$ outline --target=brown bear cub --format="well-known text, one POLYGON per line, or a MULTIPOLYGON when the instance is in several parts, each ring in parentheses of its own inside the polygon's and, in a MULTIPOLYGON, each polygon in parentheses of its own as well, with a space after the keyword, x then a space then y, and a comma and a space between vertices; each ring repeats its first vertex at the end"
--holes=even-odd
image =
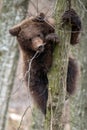
POLYGON ((78 43, 79 41, 79 35, 82 27, 81 26, 81 22, 80 18, 77 13, 76 13, 74 9, 72 9, 65 11, 65 12, 62 17, 63 25, 68 24, 71 26, 71 39, 70 44, 74 45, 78 43))
MULTIPOLYGON (((52 65, 52 56, 55 46, 55 45, 59 43, 59 39, 55 32, 54 26, 53 19, 46 19, 45 15, 42 12, 40 15, 34 18, 25 19, 25 20, 18 25, 13 27, 14 28, 10 29, 10 33, 14 36, 16 36, 19 43, 20 49, 21 50, 23 54, 24 66, 24 75, 28 72, 26 76, 26 85, 29 87, 30 93, 33 98, 43 113, 46 114, 47 101, 48 97, 48 81, 47 74, 49 70, 52 65), (34 58, 31 65, 30 74, 30 79, 28 79, 29 74, 29 61, 33 58, 34 56, 34 58)), ((76 63, 75 62, 71 57, 69 60, 69 62, 67 76, 67 90, 70 94, 73 93, 74 90, 76 86, 76 81, 78 72, 78 68, 76 63)))

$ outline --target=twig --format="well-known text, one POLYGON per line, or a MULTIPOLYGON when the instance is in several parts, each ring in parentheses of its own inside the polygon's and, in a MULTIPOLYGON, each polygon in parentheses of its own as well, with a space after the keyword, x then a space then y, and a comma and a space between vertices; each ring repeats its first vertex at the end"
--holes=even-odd
POLYGON ((37 1, 37 15, 39 12, 38 0, 37 1))
POLYGON ((51 115, 50 126, 50 130, 53 130, 52 121, 53 123, 53 113, 52 106, 53 108, 52 99, 52 94, 51 96, 52 92, 50 95, 51 103, 51 115))
MULTIPOLYGON (((39 52, 38 50, 32 58, 31 60, 30 58, 28 70, 27 72, 28 74, 28 88, 27 86, 28 92, 28 99, 31 99, 30 98, 29 92, 30 80, 30 75, 31 65, 33 61, 36 57, 39 52)), ((31 100, 29 100, 29 104, 31 104, 30 101, 31 100)))
POLYGON ((85 11, 86 13, 87 11, 87 10, 85 6, 81 0, 78 0, 78 1, 85 11))
MULTIPOLYGON (((32 58, 31 60, 30 58, 29 65, 28 72, 27 70, 24 77, 26 77, 27 73, 28 75, 28 89, 29 91, 30 79, 30 75, 31 65, 33 61, 39 52, 38 50, 32 58)), ((31 106, 29 102, 29 105, 26 109, 22 117, 19 125, 18 130, 20 130, 21 125, 24 117, 26 113, 31 106)), ((28 92, 28 96, 29 98, 29 94, 28 92)))
POLYGON ((37 8, 35 4, 33 4, 35 3, 31 1, 33 0, 30 0, 31 3, 37 12, 37 8))
POLYGON ((20 130, 22 123, 24 117, 30 107, 30 105, 29 105, 24 112, 21 119, 19 126, 17 130, 20 130))
POLYGON ((68 7, 70 11, 71 9, 71 0, 67 0, 68 2, 68 7))

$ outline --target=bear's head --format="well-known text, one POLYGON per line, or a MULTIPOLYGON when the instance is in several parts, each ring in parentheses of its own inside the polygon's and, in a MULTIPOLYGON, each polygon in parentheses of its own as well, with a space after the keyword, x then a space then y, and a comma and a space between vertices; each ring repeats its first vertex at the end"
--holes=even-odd
POLYGON ((18 41, 20 46, 23 51, 35 51, 39 50, 42 51, 44 50, 44 46, 46 43, 46 39, 45 39, 47 35, 54 32, 55 31, 53 25, 54 27, 54 20, 52 18, 46 19, 45 15, 42 12, 40 15, 34 18, 32 17, 33 18, 28 18, 24 20, 19 24, 15 26, 9 30, 10 34, 12 34, 12 35, 17 37, 18 41))

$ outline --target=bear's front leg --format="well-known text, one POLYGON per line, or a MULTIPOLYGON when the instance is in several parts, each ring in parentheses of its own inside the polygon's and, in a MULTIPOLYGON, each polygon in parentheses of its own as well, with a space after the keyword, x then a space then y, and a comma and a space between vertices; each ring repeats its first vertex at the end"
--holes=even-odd
POLYGON ((52 33, 51 33, 47 35, 45 39, 46 42, 44 54, 44 64, 47 72, 48 72, 52 65, 53 58, 53 54, 54 48, 57 43, 59 43, 59 39, 57 35, 58 34, 52 33))
POLYGON ((80 18, 74 9, 70 9, 70 10, 65 11, 62 17, 62 22, 63 22, 62 26, 66 25, 64 24, 69 24, 70 25, 72 29, 71 30, 71 38, 70 43, 73 45, 77 44, 79 41, 79 36, 81 29, 81 22, 80 18))
POLYGON ((46 42, 48 43, 52 43, 56 44, 57 43, 58 44, 59 43, 59 39, 56 33, 51 33, 47 35, 46 38, 46 42))

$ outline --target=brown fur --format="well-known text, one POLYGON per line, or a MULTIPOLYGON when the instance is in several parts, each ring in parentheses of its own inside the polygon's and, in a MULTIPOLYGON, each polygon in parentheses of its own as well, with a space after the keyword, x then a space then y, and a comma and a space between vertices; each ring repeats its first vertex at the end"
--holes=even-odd
MULTIPOLYGON (((28 73, 26 76, 26 83, 29 88, 31 94, 38 106, 44 114, 46 114, 46 110, 48 95, 48 81, 47 74, 49 70, 52 65, 52 56, 54 48, 56 43, 60 43, 59 42, 58 36, 55 34, 55 30, 53 26, 54 20, 51 19, 51 22, 47 19, 44 20, 45 16, 44 14, 41 14, 35 18, 27 19, 23 21, 23 22, 9 30, 12 35, 17 37, 20 47, 21 50, 23 54, 24 66, 24 76, 27 71, 28 71, 29 67, 29 61, 35 54, 37 50, 39 54, 36 56, 31 65, 30 76, 30 80, 29 87, 28 84, 28 73)), ((77 75, 77 66, 72 62, 74 61, 70 59, 69 61, 67 81, 68 82, 67 85, 67 91, 71 94, 74 89, 76 84, 76 80, 75 78, 77 75), (68 77, 71 76, 72 78, 68 77), (69 88, 72 87, 74 88, 69 88)))
POLYGON ((70 94, 73 94, 75 92, 77 84, 77 80, 79 72, 78 64, 77 64, 76 60, 75 60, 71 58, 69 58, 68 68, 67 75, 67 83, 66 81, 67 85, 66 84, 67 88, 67 92, 70 94))
POLYGON ((34 59, 31 66, 30 75, 30 82, 29 87, 28 84, 28 74, 26 77, 26 83, 29 88, 30 90, 30 92, 33 98, 37 104, 38 106, 45 115, 46 113, 46 108, 48 96, 48 82, 47 73, 49 70, 52 64, 52 55, 55 44, 55 43, 59 43, 59 41, 54 29, 51 25, 53 24, 53 20, 51 18, 51 22, 48 21, 50 20, 44 21, 44 14, 41 14, 35 18, 24 20, 23 22, 16 26, 11 29, 10 28, 10 32, 13 36, 17 36, 18 41, 21 49, 23 53, 24 65, 24 76, 27 71, 28 71, 29 67, 29 62, 30 58, 31 58, 35 55, 36 51, 39 51, 39 55, 34 59))
POLYGON ((65 11, 65 12, 62 17, 63 25, 64 26, 66 24, 70 24, 72 29, 71 30, 71 38, 70 43, 73 45, 77 44, 79 41, 79 36, 81 29, 81 22, 80 18, 74 9, 72 9, 65 11))

